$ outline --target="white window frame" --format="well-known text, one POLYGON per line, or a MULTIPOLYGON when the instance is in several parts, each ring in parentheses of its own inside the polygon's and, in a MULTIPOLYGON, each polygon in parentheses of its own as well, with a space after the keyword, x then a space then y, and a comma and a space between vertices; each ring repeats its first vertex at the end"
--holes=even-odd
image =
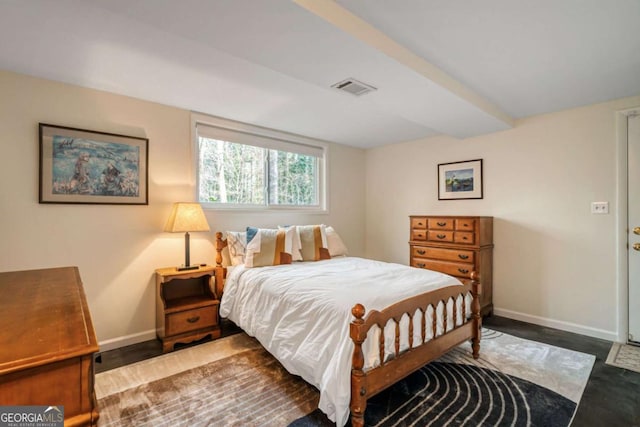
MULTIPOLYGON (((192 112, 191 121, 193 164, 195 183, 195 200, 199 201, 200 176, 199 165, 199 137, 198 126, 201 126, 201 131, 207 128, 218 135, 228 135, 230 138, 218 138, 229 142, 242 143, 250 137, 251 145, 280 150, 317 155, 318 161, 317 169, 318 199, 318 205, 312 206, 280 205, 270 205, 268 201, 268 193, 265 191, 265 204, 255 205, 222 203, 200 202, 204 209, 227 211, 259 211, 319 213, 328 213, 328 184, 327 176, 329 143, 311 138, 213 116, 192 112)), ((267 181, 264 186, 269 186, 267 181)))

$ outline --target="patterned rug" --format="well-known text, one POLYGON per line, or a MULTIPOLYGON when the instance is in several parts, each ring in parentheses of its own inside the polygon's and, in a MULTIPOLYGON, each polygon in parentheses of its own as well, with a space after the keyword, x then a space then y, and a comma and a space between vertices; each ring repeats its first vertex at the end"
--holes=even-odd
POLYGON ((640 373, 640 347, 636 346, 620 344, 621 343, 613 343, 612 347, 605 363, 614 366, 634 371, 640 373))
MULTIPOLYGON (((179 351, 96 375, 96 390, 100 412, 99 426, 279 426, 334 426, 317 408, 318 392, 299 378, 291 375, 253 340, 242 334, 179 351), (207 363, 207 357, 218 359, 207 363)), ((384 426, 513 425, 520 426, 569 426, 595 360, 592 356, 525 340, 484 329, 480 360, 476 361, 469 356, 470 349, 466 343, 371 399, 368 404, 365 418, 367 425, 384 426)))

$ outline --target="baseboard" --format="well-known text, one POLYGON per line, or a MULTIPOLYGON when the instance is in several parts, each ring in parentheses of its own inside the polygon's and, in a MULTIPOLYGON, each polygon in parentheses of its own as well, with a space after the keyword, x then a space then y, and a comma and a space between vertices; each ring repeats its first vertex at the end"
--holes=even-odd
POLYGON ((130 335, 115 338, 99 342, 100 352, 103 352, 130 345, 136 344, 142 342, 151 340, 156 339, 156 329, 146 331, 130 335))
POLYGON ((600 329, 590 327, 569 322, 560 321, 542 317, 527 314, 499 308, 494 308, 493 312, 495 315, 521 321, 538 325, 557 329, 606 340, 615 342, 617 339, 617 333, 600 329))

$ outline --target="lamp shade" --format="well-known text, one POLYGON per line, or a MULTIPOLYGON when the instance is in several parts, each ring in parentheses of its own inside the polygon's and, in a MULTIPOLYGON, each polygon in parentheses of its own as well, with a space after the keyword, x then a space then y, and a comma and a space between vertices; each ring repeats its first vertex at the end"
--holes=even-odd
POLYGON ((170 216, 165 226, 164 231, 169 232, 188 232, 209 231, 210 229, 200 203, 176 202, 173 206, 170 216))

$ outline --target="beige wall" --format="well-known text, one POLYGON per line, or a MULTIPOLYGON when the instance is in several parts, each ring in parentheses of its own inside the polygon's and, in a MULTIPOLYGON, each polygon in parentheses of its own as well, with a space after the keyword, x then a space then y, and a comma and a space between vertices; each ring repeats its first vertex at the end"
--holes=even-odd
MULTIPOLYGON (((269 226, 285 223, 327 223, 335 226, 355 256, 366 255, 376 259, 408 263, 408 216, 412 214, 461 214, 495 216, 494 302, 497 312, 512 317, 611 339, 616 334, 618 305, 616 285, 616 164, 615 111, 640 105, 640 97, 636 97, 522 120, 511 130, 463 140, 438 137, 364 151, 330 143, 329 214, 316 215, 207 211, 212 230, 243 229, 246 225, 269 226), (485 195, 483 200, 437 201, 436 180, 437 163, 484 158, 485 195), (591 215, 591 201, 609 201, 610 215, 591 215)), ((79 265, 99 340, 108 347, 151 338, 155 332, 153 269, 183 262, 183 236, 161 232, 173 201, 194 199, 189 111, 130 98, 0 71, 0 148, 4 165, 0 169, 0 271, 79 265), (69 205, 38 205, 38 122, 149 137, 149 206, 69 205)), ((212 262, 214 256, 213 233, 192 234, 192 261, 212 262)))
POLYGON ((439 137, 383 147, 367 151, 367 226, 366 237, 367 257, 408 264, 409 214, 453 214, 494 216, 494 303, 497 314, 615 340, 617 328, 618 303, 616 277, 616 168, 617 164, 615 114, 618 110, 640 105, 640 96, 521 120, 511 130, 463 140, 439 137), (437 164, 442 163, 482 158, 484 163, 484 198, 480 200, 437 201, 437 164), (594 201, 609 201, 611 214, 592 215, 589 204, 594 201))
MULTIPOLYGON (((155 301, 153 272, 155 268, 180 264, 184 259, 184 235, 161 232, 173 201, 194 200, 194 191, 191 150, 190 112, 184 110, 135 99, 0 71, 0 148, 3 160, 0 172, 0 271, 8 271, 74 265, 79 267, 99 340, 105 348, 152 338, 155 333, 155 301), (38 204, 38 126, 39 122, 149 138, 149 206, 71 205, 38 204)), ((330 202, 330 212, 324 215, 227 213, 206 212, 213 233, 193 233, 191 262, 214 262, 213 230, 242 229, 248 225, 273 226, 283 223, 324 223, 334 225, 354 255, 364 255, 364 199, 365 153, 361 150, 330 143, 330 202)))

